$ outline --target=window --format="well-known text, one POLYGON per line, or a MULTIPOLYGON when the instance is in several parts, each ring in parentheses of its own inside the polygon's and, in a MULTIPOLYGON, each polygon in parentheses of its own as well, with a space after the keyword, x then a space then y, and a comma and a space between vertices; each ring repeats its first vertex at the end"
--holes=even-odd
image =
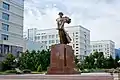
POLYGON ((9 25, 2 23, 2 29, 6 31, 8 31, 9 27, 9 25))
POLYGON ((86 38, 86 34, 84 34, 85 39, 86 38))
POLYGON ((78 45, 77 43, 76 45, 78 45))
POLYGON ((51 44, 51 40, 49 40, 49 44, 51 44))
POLYGON ((56 43, 59 43, 58 39, 57 41, 56 39, 56 43))
POLYGON ((47 44, 47 41, 43 42, 46 44, 47 44))
POLYGON ((47 33, 41 33, 41 35, 45 34, 47 33))
POLYGON ((73 49, 75 47, 74 43, 73 45, 73 49))
POLYGON ((10 5, 4 2, 3 3, 3 8, 7 10, 9 10, 10 5))
POLYGON ((40 38, 45 39, 47 38, 47 36, 43 36, 40 38))
POLYGON ((8 35, 2 34, 1 37, 2 40, 8 40, 8 35))
POLYGON ((9 14, 5 13, 2 13, 2 19, 7 20, 9 20, 9 14))
POLYGON ((76 54, 78 54, 77 52, 76 54))
POLYGON ((74 43, 74 39, 73 37, 73 41, 74 43))
POLYGON ((42 41, 42 43, 47 44, 47 41, 42 41))
POLYGON ((51 46, 49 46, 49 49, 51 49, 51 46))
POLYGON ((83 41, 86 43, 86 40, 83 41))
POLYGON ((75 36, 78 37, 78 35, 75 36))
POLYGON ((53 36, 49 35, 49 39, 50 38, 53 36))
POLYGON ((75 39, 78 40, 78 38, 75 39))
POLYGON ((101 49, 98 50, 101 51, 101 49))
POLYGON ((78 43, 78 41, 75 42, 78 43))
POLYGON ((87 53, 85 50, 84 52, 85 56, 87 53))
POLYGON ((56 36, 52 35, 52 39, 53 38, 56 36))
POLYGON ((52 44, 53 43, 56 41, 52 40, 52 44))
POLYGON ((78 34, 78 32, 75 33, 78 34))
POLYGON ((77 46, 76 48, 78 48, 77 46))
POLYGON ((58 34, 57 33, 56 38, 58 38, 58 34))
POLYGON ((85 46, 85 50, 87 48, 86 44, 85 46))
POLYGON ((74 37, 74 32, 73 35, 74 37))
POLYGON ((77 49, 76 51, 78 51, 77 49))

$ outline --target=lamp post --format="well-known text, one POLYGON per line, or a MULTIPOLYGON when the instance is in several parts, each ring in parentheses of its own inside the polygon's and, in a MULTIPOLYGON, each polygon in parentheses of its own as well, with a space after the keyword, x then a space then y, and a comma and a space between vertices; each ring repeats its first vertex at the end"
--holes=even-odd
POLYGON ((17 58, 12 61, 16 64, 14 64, 15 69, 17 67, 18 59, 17 58))
POLYGON ((94 61, 95 59, 94 65, 95 63, 95 69, 97 65, 96 66, 97 62, 97 59, 95 57, 94 61))

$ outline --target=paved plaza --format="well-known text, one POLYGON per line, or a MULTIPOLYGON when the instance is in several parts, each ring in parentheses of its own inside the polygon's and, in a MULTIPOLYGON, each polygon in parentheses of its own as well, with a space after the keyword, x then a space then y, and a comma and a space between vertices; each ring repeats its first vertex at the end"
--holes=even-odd
POLYGON ((111 80, 111 77, 114 77, 114 80, 118 80, 118 76, 119 75, 115 74, 112 76, 108 73, 83 73, 80 75, 52 75, 38 74, 29 74, 15 75, 0 75, 0 80, 111 80))

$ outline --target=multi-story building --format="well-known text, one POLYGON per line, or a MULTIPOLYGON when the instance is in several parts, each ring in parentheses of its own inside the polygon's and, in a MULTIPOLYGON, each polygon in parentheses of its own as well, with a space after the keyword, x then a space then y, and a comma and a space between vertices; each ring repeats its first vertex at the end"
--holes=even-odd
POLYGON ((95 51, 99 52, 103 52, 105 57, 109 57, 111 54, 111 56, 115 55, 115 43, 113 41, 109 40, 103 40, 99 41, 91 41, 90 45, 91 43, 91 53, 95 52, 95 51))
POLYGON ((0 54, 4 54, 2 55, 9 53, 13 53, 11 54, 18 55, 16 54, 23 51, 24 44, 23 35, 23 19, 24 5, 24 1, 22 0, 0 0, 0 54))
MULTIPOLYGON (((80 59, 82 59, 80 60, 84 59, 84 57, 90 53, 90 31, 87 29, 81 26, 71 26, 69 27, 65 27, 65 29, 72 39, 71 43, 68 45, 71 45, 72 46, 74 50, 74 54, 80 59)), ((39 30, 33 29, 28 30, 28 33, 31 33, 29 32, 33 33, 31 35, 35 35, 36 36, 31 36, 33 39, 34 37, 34 41, 46 44, 46 48, 49 49, 50 49, 51 45, 56 44, 60 43, 59 42, 59 38, 58 31, 57 32, 56 28, 52 28, 52 29, 39 30), (32 30, 34 31, 29 31, 32 30)), ((30 34, 29 37, 27 37, 29 40, 30 36, 30 34)), ((26 35, 28 35, 27 33, 26 35)), ((33 40, 32 38, 31 40, 33 40)))

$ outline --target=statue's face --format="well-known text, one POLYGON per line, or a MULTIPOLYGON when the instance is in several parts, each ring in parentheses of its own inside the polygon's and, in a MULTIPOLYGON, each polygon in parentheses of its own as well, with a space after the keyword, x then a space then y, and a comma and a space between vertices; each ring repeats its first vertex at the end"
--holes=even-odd
POLYGON ((59 15, 61 17, 64 15, 59 15))

